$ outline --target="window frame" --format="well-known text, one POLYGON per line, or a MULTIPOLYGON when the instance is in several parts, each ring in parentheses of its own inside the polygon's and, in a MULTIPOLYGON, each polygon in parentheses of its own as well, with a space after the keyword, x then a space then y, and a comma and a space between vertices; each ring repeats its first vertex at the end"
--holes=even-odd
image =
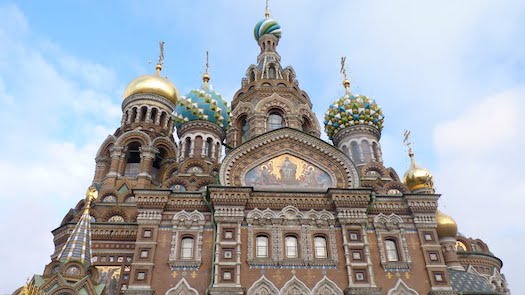
POLYGON ((300 258, 299 249, 299 243, 298 238, 296 235, 290 234, 286 234, 284 240, 284 255, 286 259, 296 259, 300 258), (292 250, 295 246, 295 255, 293 255, 293 256, 289 254, 289 248, 292 248, 292 250), (291 246, 288 245, 288 241, 295 241, 295 245, 291 245, 291 246))
POLYGON ((326 236, 322 235, 314 235, 313 238, 313 248, 314 258, 317 259, 329 259, 328 246, 328 240, 326 236), (316 241, 318 240, 321 239, 324 241, 324 245, 322 246, 318 246, 316 245, 316 241), (323 248, 324 250, 324 256, 320 256, 318 252, 318 248, 323 248))
POLYGON ((401 262, 401 256, 399 251, 398 240, 392 237, 386 237, 384 240, 385 254, 386 258, 385 256, 387 262, 401 262), (395 252, 396 260, 394 260, 390 259, 390 257, 389 253, 393 253, 394 250, 395 252), (390 249, 388 245, 393 245, 393 249, 390 249))
POLYGON ((269 248, 270 250, 270 240, 268 235, 266 234, 257 234, 255 238, 255 258, 260 259, 266 259, 270 257, 269 248), (266 245, 259 245, 259 238, 264 238, 266 241, 266 245), (260 249, 264 249, 265 255, 260 255, 259 250, 260 249))
POLYGON ((195 258, 195 240, 194 236, 188 235, 183 235, 180 240, 179 259, 182 260, 194 260, 195 258), (188 257, 185 257, 184 253, 186 253, 185 250, 186 249, 185 246, 184 241, 187 241, 190 240, 192 241, 191 246, 190 252, 188 253, 192 254, 188 257))

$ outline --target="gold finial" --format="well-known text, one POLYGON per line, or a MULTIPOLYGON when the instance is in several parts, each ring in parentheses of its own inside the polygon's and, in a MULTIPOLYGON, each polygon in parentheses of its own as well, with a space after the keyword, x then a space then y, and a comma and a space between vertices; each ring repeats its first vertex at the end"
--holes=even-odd
POLYGON ((346 57, 341 57, 341 68, 340 72, 343 74, 344 78, 343 84, 346 90, 347 94, 351 93, 350 92, 350 82, 347 78, 345 62, 346 62, 346 57))
POLYGON ((268 0, 266 0, 266 6, 265 13, 265 17, 268 18, 270 17, 269 7, 268 0))
POLYGON ((157 76, 160 76, 160 72, 161 72, 164 61, 164 41, 160 41, 159 43, 160 51, 158 62, 156 66, 156 72, 157 76))
POLYGON ((205 72, 203 76, 203 82, 205 83, 209 82, 210 78, 209 71, 209 53, 207 49, 206 51, 206 59, 205 68, 205 72))
POLYGON ((405 130, 404 133, 404 138, 403 142, 408 148, 408 153, 410 158, 413 159, 414 155, 413 151, 411 147, 411 144, 412 146, 413 142, 411 142, 409 138, 411 131, 407 130, 405 130))
POLYGON ((87 189, 86 194, 86 199, 85 212, 88 213, 91 206, 91 203, 92 201, 97 199, 98 197, 98 192, 95 186, 93 185, 92 185, 87 189))

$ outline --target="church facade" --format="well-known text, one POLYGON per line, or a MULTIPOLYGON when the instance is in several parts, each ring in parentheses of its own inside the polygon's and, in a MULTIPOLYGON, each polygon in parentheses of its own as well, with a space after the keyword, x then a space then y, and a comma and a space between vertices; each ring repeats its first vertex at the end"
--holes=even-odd
POLYGON ((330 142, 321 139, 321 126, 312 110, 312 104, 307 93, 300 89, 293 67, 283 67, 277 49, 281 36, 281 27, 266 11, 266 17, 255 25, 254 36, 261 50, 254 64, 248 67, 230 106, 212 87, 208 71, 204 74, 202 86, 181 97, 174 84, 160 75, 163 62, 162 49, 156 74, 137 77, 125 90, 120 126, 101 145, 96 157, 95 175, 86 197, 67 213, 59 227, 53 230, 55 250, 42 275, 37 275, 13 294, 164 294, 168 295, 225 294, 267 295, 274 294, 411 294, 510 294, 505 278, 501 273, 502 261, 492 254, 485 242, 460 235, 454 220, 438 210, 439 193, 434 192, 432 174, 417 164, 410 148, 411 167, 401 178, 395 170, 384 166, 380 141, 384 118, 380 106, 368 96, 351 94, 349 80, 344 79, 345 94, 328 106, 323 125, 330 142))

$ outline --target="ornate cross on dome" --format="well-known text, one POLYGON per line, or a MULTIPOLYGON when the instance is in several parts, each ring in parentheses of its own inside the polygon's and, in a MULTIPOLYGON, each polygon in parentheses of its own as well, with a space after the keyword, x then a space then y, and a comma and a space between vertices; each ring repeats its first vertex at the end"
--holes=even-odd
POLYGON ((268 0, 266 0, 266 6, 265 13, 265 17, 268 18, 270 17, 269 6, 268 0))
POLYGON ((412 157, 413 157, 413 152, 411 146, 414 143, 412 142, 411 142, 409 138, 411 131, 407 130, 405 130, 404 133, 404 138, 403 142, 408 148, 409 156, 412 157))
POLYGON ((346 57, 342 56, 344 57, 341 57, 341 67, 340 72, 343 74, 344 78, 343 84, 346 90, 347 94, 350 94, 350 82, 347 78, 346 67, 346 57))
POLYGON ((209 53, 207 49, 206 51, 206 61, 205 68, 205 72, 208 73, 209 67, 209 53))
POLYGON ((159 44, 160 50, 158 62, 156 66, 157 75, 160 75, 160 70, 161 72, 164 61, 164 41, 160 41, 159 44))

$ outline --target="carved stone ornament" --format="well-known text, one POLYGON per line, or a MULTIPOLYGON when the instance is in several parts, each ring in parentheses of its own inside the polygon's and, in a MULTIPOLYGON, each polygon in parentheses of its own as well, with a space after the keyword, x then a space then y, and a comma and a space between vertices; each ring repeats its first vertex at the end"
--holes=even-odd
POLYGON ((403 280, 399 279, 398 280, 395 286, 387 292, 387 295, 419 295, 415 290, 410 288, 405 284, 403 280))
POLYGON ((166 292, 166 295, 198 295, 198 291, 190 286, 185 279, 186 278, 182 278, 175 287, 174 287, 170 289, 166 292))

